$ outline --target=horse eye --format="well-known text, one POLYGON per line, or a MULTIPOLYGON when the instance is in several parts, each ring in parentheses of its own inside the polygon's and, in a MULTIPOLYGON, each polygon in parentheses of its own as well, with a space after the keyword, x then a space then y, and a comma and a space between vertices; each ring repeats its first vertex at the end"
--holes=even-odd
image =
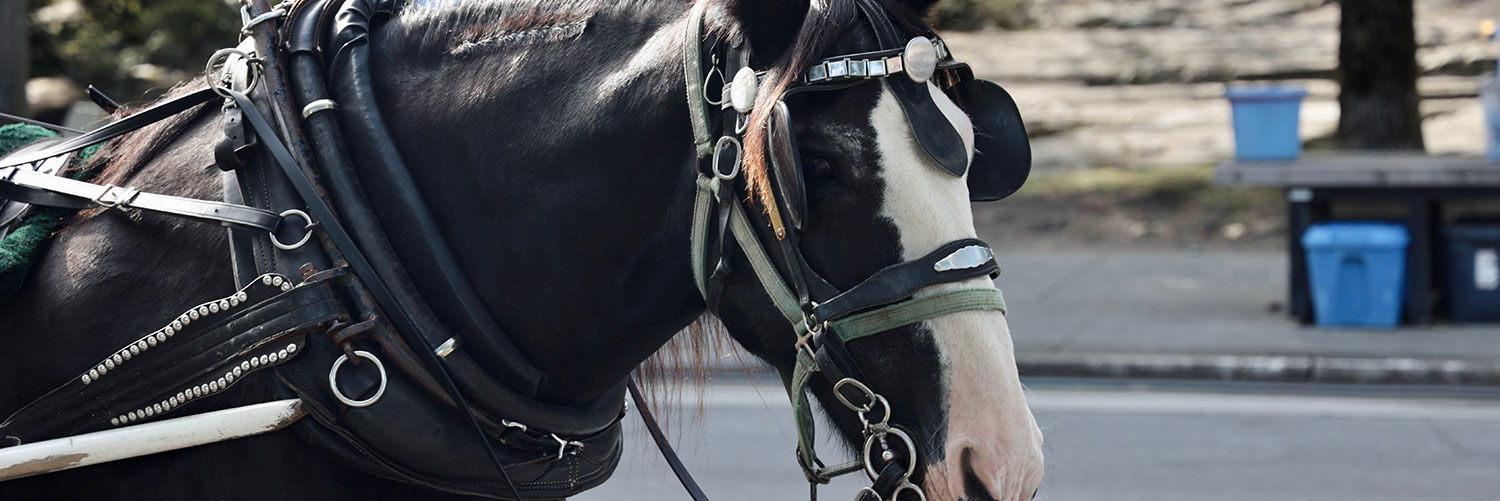
POLYGON ((823 181, 831 181, 836 179, 833 168, 830 162, 823 158, 817 157, 809 156, 804 159, 803 163, 808 175, 811 179, 823 181))

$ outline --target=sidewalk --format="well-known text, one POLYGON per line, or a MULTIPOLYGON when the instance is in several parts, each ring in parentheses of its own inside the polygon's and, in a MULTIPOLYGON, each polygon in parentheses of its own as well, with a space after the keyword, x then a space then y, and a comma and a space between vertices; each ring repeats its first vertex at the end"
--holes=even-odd
POLYGON ((995 251, 1004 273, 996 282, 1005 291, 1010 310, 1008 318, 1022 376, 1228 379, 1273 381, 1500 385, 1500 324, 1443 324, 1386 331, 1326 330, 1297 324, 1280 308, 1286 297, 1286 260, 1284 250, 1114 250, 1095 248, 1072 250, 1025 250, 1000 247, 995 251))

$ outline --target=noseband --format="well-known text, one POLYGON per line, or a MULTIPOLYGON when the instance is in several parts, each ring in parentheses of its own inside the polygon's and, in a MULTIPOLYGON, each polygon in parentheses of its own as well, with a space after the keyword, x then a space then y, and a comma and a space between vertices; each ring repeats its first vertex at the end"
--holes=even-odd
MULTIPOLYGON (((744 207, 740 190, 751 191, 739 175, 743 154, 743 136, 766 73, 749 68, 751 49, 747 40, 703 40, 701 33, 706 2, 697 2, 689 18, 684 49, 685 80, 700 169, 691 237, 694 279, 711 310, 717 311, 725 280, 736 271, 729 266, 736 248, 744 255, 761 286, 795 334, 796 365, 787 390, 792 401, 798 433, 797 459, 815 494, 816 486, 838 476, 863 470, 875 484, 860 491, 859 500, 897 499, 905 492, 926 499, 920 488, 910 481, 921 453, 906 430, 890 422, 892 409, 888 400, 872 387, 845 345, 852 341, 962 311, 1006 310, 1001 291, 992 287, 962 288, 913 297, 929 287, 999 274, 989 246, 976 239, 960 239, 941 246, 920 258, 886 267, 846 290, 833 286, 810 266, 799 245, 799 232, 806 217, 801 174, 796 149, 785 102, 776 99, 770 127, 775 192, 766 203, 766 231, 759 231, 744 207), (829 467, 820 461, 814 447, 814 423, 806 391, 816 373, 829 380, 840 403, 860 418, 864 440, 857 460, 829 467), (705 80, 718 73, 735 76, 717 101, 704 94, 705 80)), ((952 157, 967 154, 957 132, 932 101, 926 82, 936 73, 958 72, 940 39, 918 36, 902 47, 825 59, 800 72, 798 85, 787 93, 838 89, 878 80, 889 82, 924 149, 947 174, 963 177, 969 159, 952 157)), ((859 8, 875 27, 881 46, 890 47, 897 31, 874 0, 858 0, 859 8)))

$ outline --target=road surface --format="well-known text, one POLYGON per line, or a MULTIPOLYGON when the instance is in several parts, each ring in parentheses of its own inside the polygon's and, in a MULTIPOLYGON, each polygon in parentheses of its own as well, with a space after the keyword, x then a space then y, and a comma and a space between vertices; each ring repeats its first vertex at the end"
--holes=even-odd
MULTIPOLYGON (((1496 499, 1500 492, 1500 399, 1457 395, 1425 396, 1421 393, 1320 395, 1293 386, 1245 391, 1242 385, 1199 385, 1167 391, 1044 383, 1032 386, 1032 407, 1045 431, 1048 471, 1039 499, 1060 500, 1445 499, 1496 499)), ((699 401, 691 388, 677 409, 686 411, 672 422, 674 441, 711 499, 720 501, 806 499, 807 489, 791 455, 795 442, 788 404, 778 385, 712 384, 699 401), (697 419, 696 408, 701 401, 705 419, 697 419)), ((671 500, 687 498, 632 412, 628 418, 624 463, 609 482, 575 500, 671 500)), ((820 489, 821 499, 850 499, 865 479, 848 477, 820 489)), ((845 458, 840 449, 825 443, 820 450, 825 457, 845 458)))

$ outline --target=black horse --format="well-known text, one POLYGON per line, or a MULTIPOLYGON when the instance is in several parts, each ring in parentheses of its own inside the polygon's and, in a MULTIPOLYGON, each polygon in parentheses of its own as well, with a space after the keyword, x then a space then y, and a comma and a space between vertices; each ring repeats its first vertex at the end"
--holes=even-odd
MULTIPOLYGON (((456 0, 417 3, 373 31, 375 87, 401 156, 483 303, 546 377, 537 396, 558 405, 589 401, 615 386, 670 338, 705 313, 705 301, 693 282, 689 240, 696 192, 696 158, 682 74, 683 29, 688 2, 633 0, 456 0)), ((234 291, 224 229, 140 212, 105 211, 83 217, 57 236, 17 300, 1 308, 0 410, 16 409, 191 305, 234 291)), ((806 210, 800 247, 810 265, 839 288, 851 287, 887 266, 919 257, 948 242, 975 235, 967 186, 925 156, 888 83, 789 97, 806 177, 806 210)), ((1004 316, 997 311, 969 311, 932 319, 851 344, 849 350, 890 403, 892 421, 910 424, 923 461, 912 478, 931 499, 1021 499, 1033 494, 1042 477, 1041 435, 1022 396, 1004 316)), ((278 499, 431 498, 440 493, 359 473, 314 452, 289 430, 250 438, 0 483, 2 499, 278 499)), ((708 3, 708 31, 747 38, 755 49, 750 65, 786 74, 827 56, 882 48, 849 0, 698 0, 708 3)), ((222 197, 212 150, 223 129, 216 108, 208 105, 170 123, 125 138, 106 149, 106 181, 147 191, 210 199, 222 197)), ((751 273, 736 273, 725 281, 717 314, 735 341, 791 379, 797 339, 751 273)), ((262 375, 230 389, 214 405, 224 407, 271 400, 275 381, 262 375)), ((934 0, 888 0, 881 4, 903 27, 916 26, 934 0)), ((933 86, 933 98, 973 153, 973 131, 964 113, 933 86)), ((859 445, 861 425, 851 412, 827 413, 848 443, 859 445)), ((750 147, 745 175, 764 183, 768 161, 750 147)), ((828 382, 816 381, 812 391, 827 409, 838 409, 828 382)), ((750 143, 769 115, 757 106, 750 143)), ((967 286, 993 287, 982 277, 967 286)), ((749 270, 738 256, 733 267, 749 270)))

